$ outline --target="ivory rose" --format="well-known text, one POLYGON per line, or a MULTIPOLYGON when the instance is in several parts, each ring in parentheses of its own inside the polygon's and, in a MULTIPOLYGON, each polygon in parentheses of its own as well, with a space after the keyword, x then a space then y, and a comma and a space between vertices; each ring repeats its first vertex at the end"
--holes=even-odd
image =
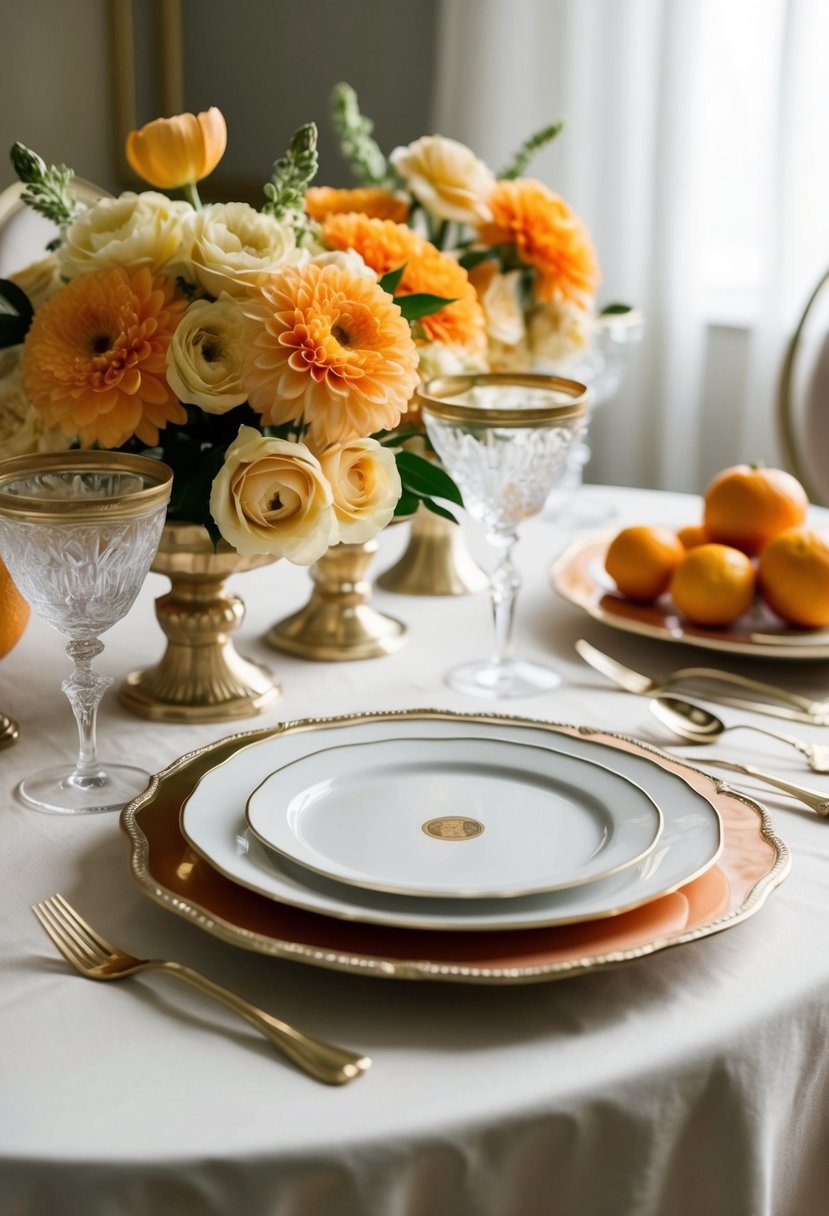
POLYGON ((439 135, 422 137, 405 147, 398 147, 390 154, 390 161, 416 199, 429 211, 440 218, 464 224, 476 225, 491 218, 491 212, 487 204, 487 197, 495 184, 495 177, 489 168, 466 145, 439 135))
POLYGON ((490 338, 506 346, 514 346, 525 338, 525 325, 520 292, 521 271, 513 271, 502 274, 493 260, 487 260, 470 272, 470 278, 475 288, 485 317, 487 332, 490 338))
POLYGON ((291 225, 282 223, 271 215, 258 212, 245 202, 216 203, 191 214, 188 226, 185 254, 193 278, 205 292, 218 297, 222 292, 243 299, 260 278, 304 259, 304 255, 297 249, 294 231, 291 225))
POLYGON ((240 338, 243 321, 238 305, 232 299, 224 298, 217 301, 197 300, 190 305, 177 326, 167 350, 167 381, 181 402, 193 404, 212 414, 222 414, 245 402, 247 395, 241 384, 243 348, 240 338))
POLYGON ((537 305, 533 310, 529 322, 529 341, 534 360, 538 363, 551 365, 557 364, 582 352, 590 343, 595 323, 593 313, 575 304, 551 302, 537 305))
POLYGON ((393 452, 382 446, 373 438, 361 438, 327 448, 319 457, 322 470, 332 488, 334 509, 339 525, 340 540, 347 543, 361 543, 374 537, 392 518, 402 487, 393 452))
POLYGON ((4 458, 28 454, 38 451, 53 451, 67 449, 70 441, 59 432, 45 430, 40 416, 30 401, 24 389, 20 374, 20 359, 22 348, 18 346, 0 350, 0 455, 4 458))
POLYGON ((8 276, 25 294, 36 312, 62 285, 59 260, 56 254, 52 253, 46 257, 8 276))
POLYGON ((242 426, 226 454, 224 463, 213 482, 210 498, 210 511, 223 537, 241 554, 271 554, 301 565, 310 565, 321 557, 339 536, 331 488, 316 457, 303 444, 264 436, 255 428, 242 426))
POLYGON ((155 275, 177 258, 181 250, 184 217, 191 211, 188 203, 176 202, 159 193, 148 191, 140 194, 127 192, 116 198, 103 198, 79 215, 68 229, 65 240, 59 251, 60 271, 67 279, 106 267, 121 266, 131 271, 146 267, 155 275))

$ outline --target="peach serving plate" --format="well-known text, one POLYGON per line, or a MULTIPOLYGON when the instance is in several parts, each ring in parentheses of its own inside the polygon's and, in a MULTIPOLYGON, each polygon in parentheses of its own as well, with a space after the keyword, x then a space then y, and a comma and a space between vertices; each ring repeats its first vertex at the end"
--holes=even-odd
POLYGON ((664 596, 651 604, 636 603, 619 595, 612 580, 604 570, 604 559, 612 534, 580 540, 568 547, 552 566, 550 580, 553 589, 564 599, 584 610, 593 618, 611 627, 667 641, 679 642, 706 649, 751 657, 795 659, 829 659, 829 630, 798 630, 789 628, 759 601, 743 618, 728 629, 710 629, 694 625, 679 616, 668 598, 664 596))
POLYGON ((257 952, 327 968, 380 977, 492 984, 535 983, 610 966, 720 932, 752 916, 787 875, 790 863, 788 849, 775 833, 769 815, 754 801, 729 789, 721 780, 647 746, 617 735, 499 715, 459 715, 431 709, 301 721, 231 736, 180 758, 153 779, 147 790, 125 808, 120 821, 129 842, 132 875, 146 895, 220 939, 257 952), (339 920, 279 904, 224 877, 190 847, 179 826, 180 808, 202 775, 241 748, 280 733, 340 722, 394 720, 414 716, 425 719, 520 724, 555 733, 587 735, 593 741, 640 755, 678 775, 713 804, 723 823, 723 849, 714 867, 680 889, 623 914, 603 919, 549 928, 473 934, 390 928, 339 920))

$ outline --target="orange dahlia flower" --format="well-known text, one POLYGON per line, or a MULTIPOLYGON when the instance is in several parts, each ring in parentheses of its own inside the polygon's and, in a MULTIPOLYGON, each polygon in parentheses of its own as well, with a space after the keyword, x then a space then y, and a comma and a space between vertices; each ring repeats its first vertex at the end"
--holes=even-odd
POLYGON ((401 222, 405 221, 409 207, 409 203, 388 191, 378 188, 337 189, 330 187, 312 187, 305 192, 305 211, 311 219, 321 223, 330 214, 355 212, 377 218, 401 222))
POLYGON ((585 306, 594 296, 600 277, 596 254, 586 227, 561 198, 540 182, 531 179, 499 180, 487 200, 493 219, 480 227, 480 240, 487 245, 514 243, 519 259, 538 270, 535 294, 539 301, 573 302, 585 306))
POLYGON ((305 440, 313 450, 396 426, 417 384, 417 353, 408 325, 397 306, 375 281, 337 266, 308 264, 266 277, 244 309, 246 320, 243 341, 246 351, 242 380, 251 406, 261 414, 263 423, 277 425, 301 418, 310 425, 305 440))
POLYGON ((456 260, 404 225, 354 213, 330 215, 323 223, 323 240, 335 249, 355 249, 379 276, 405 265, 405 270, 396 291, 397 295, 426 293, 452 299, 453 303, 417 321, 426 340, 461 347, 473 354, 482 354, 486 346, 486 334, 484 316, 466 271, 456 260))
POLYGON ((86 447, 97 442, 108 449, 118 447, 135 434, 148 445, 158 444, 159 430, 169 422, 185 423, 188 416, 166 381, 166 350, 187 301, 177 294, 173 281, 161 275, 154 278, 146 267, 131 274, 118 266, 78 276, 45 303, 35 316, 24 344, 21 368, 25 390, 47 426, 79 438, 86 447))
POLYGON ((227 130, 224 116, 217 107, 211 107, 206 111, 198 114, 186 113, 167 118, 159 118, 128 134, 126 144, 126 153, 129 164, 138 175, 159 189, 172 189, 202 180, 210 174, 224 155, 227 141, 227 130))

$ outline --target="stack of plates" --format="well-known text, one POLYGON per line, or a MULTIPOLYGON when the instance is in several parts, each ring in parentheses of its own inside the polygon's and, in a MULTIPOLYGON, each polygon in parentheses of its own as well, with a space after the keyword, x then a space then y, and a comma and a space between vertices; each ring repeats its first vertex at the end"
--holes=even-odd
POLYGON ((177 761, 124 811, 122 822, 131 842, 132 871, 146 893, 218 937, 263 952, 335 968, 387 976, 512 983, 554 977, 604 966, 716 932, 751 915, 786 874, 790 858, 760 806, 685 763, 625 738, 523 719, 417 710, 298 722, 221 741, 177 761))

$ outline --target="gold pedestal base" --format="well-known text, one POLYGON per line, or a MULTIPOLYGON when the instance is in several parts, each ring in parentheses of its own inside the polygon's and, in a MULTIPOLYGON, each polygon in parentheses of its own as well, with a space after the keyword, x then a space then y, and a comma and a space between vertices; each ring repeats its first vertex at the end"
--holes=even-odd
POLYGON ((0 749, 10 746, 18 740, 19 736, 19 729, 17 723, 3 714, 0 714, 0 749))
POLYGON ((420 506, 413 518, 408 545, 398 562, 377 579, 377 584, 385 590, 400 594, 428 596, 455 596, 471 594, 484 590, 489 586, 489 578, 477 565, 469 554, 460 527, 420 506))
POLYGON ((167 524, 152 569, 170 577, 172 591, 156 600, 156 616, 169 642, 161 661, 150 669, 129 674, 119 691, 119 701, 133 713, 150 720, 174 722, 221 722, 254 716, 272 707, 281 695, 280 687, 266 667, 246 659, 236 653, 231 637, 244 620, 243 600, 224 589, 227 576, 272 562, 270 557, 244 557, 222 545, 216 552, 203 528, 192 525, 167 524))
POLYGON ((267 642, 275 648, 307 659, 325 661, 361 660, 391 654, 405 645, 408 629, 403 623, 370 607, 371 584, 363 577, 378 547, 375 539, 360 544, 341 544, 333 547, 310 569, 314 588, 308 604, 298 612, 274 625, 266 636, 267 642))

